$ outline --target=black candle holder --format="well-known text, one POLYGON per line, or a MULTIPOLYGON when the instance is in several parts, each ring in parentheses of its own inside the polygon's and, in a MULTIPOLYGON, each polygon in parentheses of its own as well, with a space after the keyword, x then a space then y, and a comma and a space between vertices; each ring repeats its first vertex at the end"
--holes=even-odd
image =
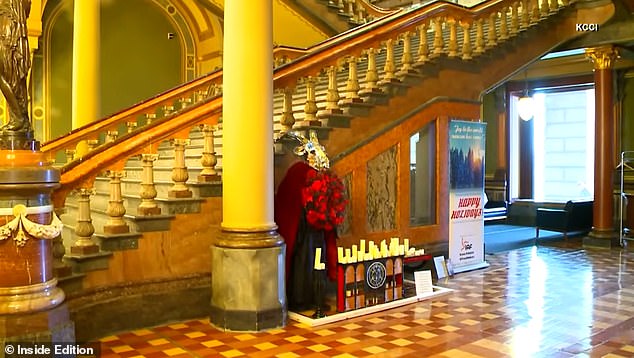
POLYGON ((316 305, 315 311, 311 318, 321 318, 326 316, 322 309, 324 304, 323 305, 324 297, 323 277, 324 270, 314 270, 313 278, 314 282, 314 286, 316 305))

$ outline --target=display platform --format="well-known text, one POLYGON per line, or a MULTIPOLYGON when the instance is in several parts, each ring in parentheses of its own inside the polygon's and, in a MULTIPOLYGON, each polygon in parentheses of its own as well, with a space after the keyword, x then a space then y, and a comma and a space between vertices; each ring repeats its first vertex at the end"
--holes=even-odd
POLYGON ((316 310, 297 312, 289 311, 288 315, 290 319, 307 325, 313 327, 341 321, 390 309, 406 305, 425 300, 429 300, 450 294, 454 290, 438 286, 433 286, 433 292, 416 296, 414 281, 404 280, 404 297, 400 299, 394 300, 388 302, 343 312, 337 312, 337 307, 335 301, 326 300, 330 308, 324 312, 325 316, 320 318, 312 318, 316 310))

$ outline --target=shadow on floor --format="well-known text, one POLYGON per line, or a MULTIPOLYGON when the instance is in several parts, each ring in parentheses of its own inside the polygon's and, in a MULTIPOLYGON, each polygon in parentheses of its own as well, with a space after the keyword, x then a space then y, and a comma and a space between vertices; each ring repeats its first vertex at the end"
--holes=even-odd
MULTIPOLYGON (((484 225, 485 254, 501 252, 526 247, 532 246, 536 244, 536 231, 534 227, 520 226, 501 224, 496 224, 492 225, 484 225)), ((563 241, 563 234, 558 232, 540 230, 539 244, 555 241, 563 241)), ((570 238, 570 234, 567 236, 570 238)))

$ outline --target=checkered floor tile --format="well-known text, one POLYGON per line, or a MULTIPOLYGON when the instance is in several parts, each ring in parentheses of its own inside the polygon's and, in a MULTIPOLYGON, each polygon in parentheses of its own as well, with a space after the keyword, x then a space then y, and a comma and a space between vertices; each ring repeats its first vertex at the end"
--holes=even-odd
POLYGON ((438 280, 437 285, 454 289, 453 294, 385 311, 313 328, 291 321, 284 328, 254 333, 227 333, 216 330, 206 318, 138 330, 102 338, 102 357, 321 357, 487 357, 634 357, 634 250, 621 249, 603 250, 584 249, 573 238, 563 245, 531 247, 490 255, 485 258, 491 267, 438 280))

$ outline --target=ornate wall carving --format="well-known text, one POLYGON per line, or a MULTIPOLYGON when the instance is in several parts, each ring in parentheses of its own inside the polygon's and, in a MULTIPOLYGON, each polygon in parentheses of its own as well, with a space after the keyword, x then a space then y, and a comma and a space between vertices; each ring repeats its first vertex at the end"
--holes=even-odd
POLYGON ((397 147, 393 146, 386 151, 369 160, 367 164, 367 192, 366 190, 367 204, 366 225, 368 232, 374 232, 387 231, 396 229, 397 185, 397 147))

